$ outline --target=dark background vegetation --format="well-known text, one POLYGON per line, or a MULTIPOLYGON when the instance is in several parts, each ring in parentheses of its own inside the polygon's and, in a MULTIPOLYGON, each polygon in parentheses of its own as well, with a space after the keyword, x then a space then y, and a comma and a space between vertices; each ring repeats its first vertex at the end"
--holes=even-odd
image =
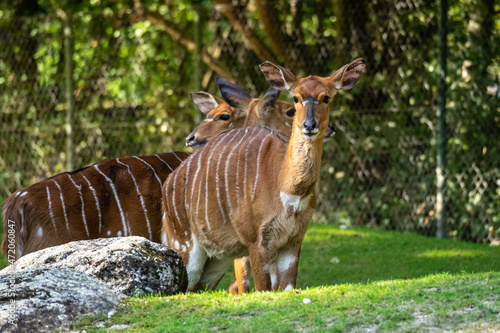
MULTIPOLYGON (((435 208, 436 178, 438 14, 438 2, 427 0, 360 0, 278 1, 98 0, 66 1, 44 0, 16 0, 0 4, 0 202, 17 189, 65 170, 69 158, 75 169, 107 158, 184 149, 184 138, 203 117, 188 97, 191 91, 202 90, 217 93, 213 78, 221 76, 238 83, 254 96, 260 96, 269 87, 258 68, 259 63, 268 60, 284 65, 298 75, 329 75, 333 70, 358 57, 367 59, 367 70, 355 88, 338 94, 331 108, 331 121, 337 129, 336 137, 324 147, 323 167, 319 189, 320 201, 314 220, 356 225, 365 224, 431 235, 436 233, 435 208), (68 149, 66 129, 69 100, 65 94, 67 77, 74 79, 74 146, 68 149), (66 45, 73 46, 74 69, 65 68, 66 45), (74 39, 67 39, 64 34, 65 23, 73 29, 74 39)), ((476 242, 492 243, 500 226, 500 101, 499 93, 500 5, 493 0, 450 0, 448 16, 447 139, 446 201, 449 237, 476 242)), ((281 99, 291 101, 289 93, 283 93, 281 99)))

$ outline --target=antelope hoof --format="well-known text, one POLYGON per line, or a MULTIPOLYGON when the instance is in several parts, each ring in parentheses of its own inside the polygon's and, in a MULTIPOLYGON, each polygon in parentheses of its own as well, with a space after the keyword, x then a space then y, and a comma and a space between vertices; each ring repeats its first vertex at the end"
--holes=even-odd
POLYGON ((229 293, 234 296, 234 295, 238 295, 239 291, 238 293, 238 288, 237 281, 235 280, 233 280, 229 287, 229 293))

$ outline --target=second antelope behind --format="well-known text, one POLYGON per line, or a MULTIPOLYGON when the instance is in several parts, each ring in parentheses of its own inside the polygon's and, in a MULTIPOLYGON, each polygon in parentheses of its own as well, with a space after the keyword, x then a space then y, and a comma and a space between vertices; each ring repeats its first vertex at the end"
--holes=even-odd
POLYGON ((315 186, 319 177, 323 140, 328 127, 329 113, 329 103, 338 90, 351 88, 358 80, 365 65, 364 59, 359 59, 337 70, 329 77, 309 76, 305 78, 298 78, 288 70, 268 62, 262 64, 261 69, 272 87, 279 90, 287 90, 292 93, 296 111, 292 126, 292 134, 289 139, 284 135, 264 127, 253 127, 234 130, 219 136, 185 160, 167 179, 163 187, 163 205, 164 213, 162 235, 163 242, 177 249, 187 267, 188 277, 188 291, 215 288, 233 259, 249 254, 254 277, 256 290, 287 290, 295 287, 301 244, 316 204, 315 186))

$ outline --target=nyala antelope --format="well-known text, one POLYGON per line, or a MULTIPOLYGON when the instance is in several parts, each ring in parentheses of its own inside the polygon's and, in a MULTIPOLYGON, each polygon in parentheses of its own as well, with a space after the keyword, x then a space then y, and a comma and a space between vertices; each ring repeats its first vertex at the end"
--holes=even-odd
MULTIPOLYGON (((1 248, 6 255, 9 249, 16 259, 31 252, 77 240, 127 236, 142 236, 160 244, 161 218, 161 188, 168 175, 191 154, 184 152, 169 152, 146 156, 135 156, 104 160, 92 166, 71 172, 63 173, 14 192, 3 204, 3 214, 4 230, 7 230, 8 220, 14 221, 16 250, 8 247, 8 234, 4 232, 1 248)), ((245 120, 247 113, 233 107, 216 97, 204 92, 191 94, 195 103, 205 114, 207 109, 206 102, 198 96, 204 96, 217 101, 217 112, 228 114, 233 113, 237 116, 225 122, 232 127, 242 127, 244 123, 240 118, 241 113, 245 120)), ((228 128, 218 126, 218 122, 203 122, 203 130, 206 135, 205 140, 216 136, 228 128)))
MULTIPOLYGON (((191 97, 198 107, 207 117, 186 139, 186 144, 196 149, 201 147, 221 133, 232 128, 237 128, 264 125, 274 129, 283 131, 287 136, 291 136, 293 119, 295 114, 295 109, 293 105, 277 101, 280 91, 271 87, 262 98, 252 98, 245 90, 223 78, 217 78, 216 82, 224 100, 205 92, 191 93, 191 97), (226 104, 231 105, 229 109, 226 104)), ((248 257, 233 260, 236 277, 228 289, 231 294, 245 293, 250 291, 250 262, 248 257)), ((328 141, 336 132, 330 123, 323 142, 328 141)))
MULTIPOLYGON (((262 98, 252 98, 245 90, 223 78, 216 78, 216 82, 222 94, 224 100, 205 92, 195 92, 191 93, 191 97, 199 109, 206 115, 206 119, 192 132, 186 137, 186 145, 196 149, 201 147, 224 131, 236 128, 264 125, 273 129, 285 132, 288 136, 291 135, 291 126, 295 113, 295 109, 293 105, 277 101, 280 91, 272 88, 270 88, 262 98), (227 108, 227 103, 231 106, 227 108)), ((336 130, 330 123, 323 142, 326 142, 334 136, 336 130)))
POLYGON ((330 77, 309 76, 305 78, 298 78, 287 69, 267 62, 259 66, 272 88, 292 92, 296 113, 293 121, 291 137, 265 127, 250 127, 234 130, 220 135, 187 159, 167 178, 163 188, 163 218, 162 241, 177 250, 183 259, 188 271, 188 292, 215 288, 233 259, 249 254, 256 290, 286 290, 295 288, 301 244, 316 203, 315 185, 319 177, 323 140, 328 128, 329 112, 329 103, 338 90, 351 88, 358 80, 365 65, 364 59, 359 59, 335 71, 330 77))
POLYGON ((161 219, 161 188, 168 175, 188 157, 190 153, 180 152, 169 152, 148 156, 135 156, 104 160, 92 166, 71 172, 66 172, 14 192, 3 204, 4 231, 9 220, 15 221, 15 251, 8 248, 7 232, 3 234, 2 250, 6 255, 9 251, 18 258, 29 253, 53 246, 64 244, 71 241, 124 236, 142 236, 156 242, 160 242, 161 219))

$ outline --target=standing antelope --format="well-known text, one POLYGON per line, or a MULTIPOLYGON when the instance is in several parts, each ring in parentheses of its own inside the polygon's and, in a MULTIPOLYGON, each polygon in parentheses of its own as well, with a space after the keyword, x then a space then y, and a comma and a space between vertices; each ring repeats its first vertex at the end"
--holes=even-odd
MULTIPOLYGON (((143 236, 155 242, 160 242, 161 218, 161 187, 167 177, 189 154, 182 152, 171 152, 147 156, 124 157, 102 161, 92 166, 75 171, 60 174, 13 193, 3 204, 4 230, 7 230, 8 220, 14 221, 16 250, 9 248, 8 233, 4 231, 1 252, 14 254, 16 259, 24 255, 44 248, 78 240, 132 235, 143 236)), ((205 99, 217 100, 217 112, 234 115, 230 120, 225 121, 229 128, 244 126, 240 116, 248 114, 207 93, 199 92, 192 95, 194 101, 202 111, 206 111, 205 99)), ((202 124, 207 137, 213 137, 228 129, 217 125, 217 121, 210 121, 202 124)))
MULTIPOLYGON (((186 139, 186 144, 194 148, 199 148, 224 131, 234 128, 248 127, 258 125, 264 125, 274 129, 283 130, 290 137, 292 130, 291 124, 295 114, 295 109, 293 105, 277 101, 280 91, 271 87, 261 99, 253 98, 242 88, 222 78, 217 78, 216 82, 221 92, 225 102, 216 97, 204 92, 191 93, 191 97, 201 111, 208 116, 206 120, 195 129, 186 139), (224 107, 226 102, 235 108, 224 107)), ((249 277, 250 267, 249 257, 234 259, 234 267, 236 275, 236 280, 232 282, 228 291, 232 294, 245 293, 250 291, 250 281, 249 277)), ((333 126, 329 125, 324 141, 329 140, 335 133, 333 126)))
POLYGON ((187 159, 167 178, 163 188, 163 219, 162 238, 163 242, 176 249, 183 259, 188 271, 188 292, 216 286, 233 259, 249 254, 254 277, 256 290, 286 290, 295 287, 301 244, 316 203, 315 186, 319 176, 323 139, 328 127, 329 102, 339 89, 350 89, 358 80, 365 65, 364 59, 358 59, 334 72, 330 77, 309 76, 305 78, 298 78, 288 70, 268 62, 261 64, 260 68, 273 88, 280 90, 289 90, 293 95, 296 113, 292 126, 292 133, 289 139, 281 132, 276 132, 264 127, 253 127, 235 130, 220 135, 187 159))

